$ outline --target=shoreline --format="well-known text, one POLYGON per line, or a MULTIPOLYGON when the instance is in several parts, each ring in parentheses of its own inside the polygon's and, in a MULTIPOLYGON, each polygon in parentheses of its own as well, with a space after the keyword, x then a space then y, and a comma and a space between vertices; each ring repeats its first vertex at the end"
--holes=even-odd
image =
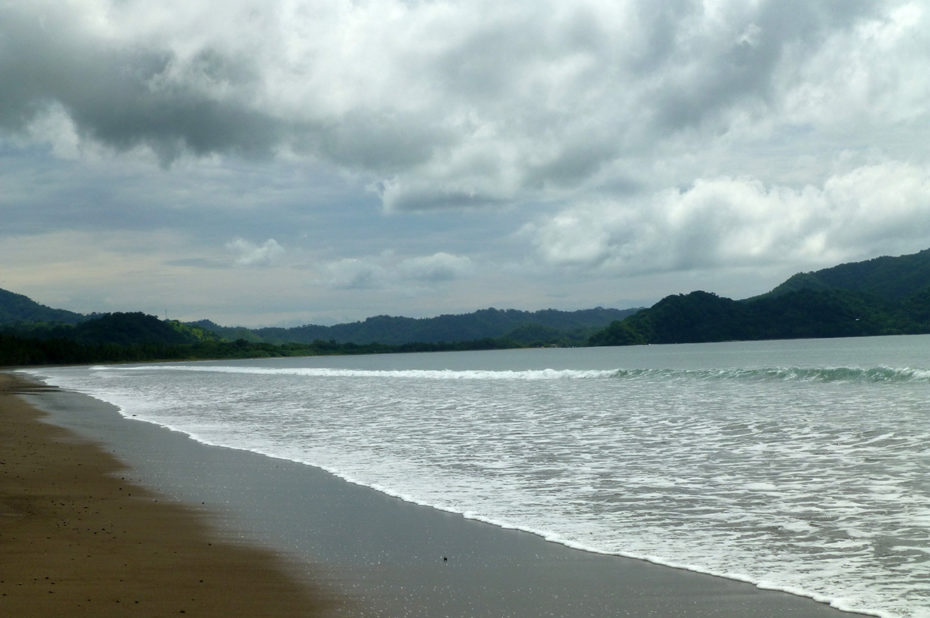
POLYGON ((27 398, 51 414, 50 421, 102 445, 127 465, 136 482, 186 505, 206 504, 208 516, 228 535, 258 547, 268 547, 288 559, 292 569, 299 571, 310 562, 324 565, 324 572, 305 572, 311 582, 322 575, 331 588, 347 593, 355 605, 329 608, 338 615, 481 616, 579 615, 758 616, 842 617, 854 615, 804 597, 758 588, 751 584, 633 559, 572 549, 527 532, 504 528, 403 501, 341 479, 319 469, 243 451, 205 445, 163 427, 124 418, 114 408, 85 396, 49 388, 27 398))
POLYGON ((234 615, 323 616, 339 604, 335 595, 305 580, 279 555, 260 547, 218 537, 202 513, 126 480, 126 466, 99 446, 45 420, 47 415, 19 395, 44 388, 6 373, 0 373, 0 549, 5 557, 0 572, 0 615, 137 616, 171 615, 222 616, 234 615))

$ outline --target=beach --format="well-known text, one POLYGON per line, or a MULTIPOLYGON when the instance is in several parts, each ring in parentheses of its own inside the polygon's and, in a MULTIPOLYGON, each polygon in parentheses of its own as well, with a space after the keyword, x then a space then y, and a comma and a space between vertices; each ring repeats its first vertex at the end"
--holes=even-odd
POLYGON ((837 617, 849 615, 811 600, 734 581, 630 559, 575 550, 520 531, 509 530, 407 502, 347 482, 318 469, 249 452, 200 444, 180 433, 121 417, 113 407, 75 393, 43 388, 11 374, 0 374, 0 549, 4 555, 0 577, 0 613, 7 615, 191 615, 298 616, 302 615, 463 616, 770 616, 837 617))
POLYGON ((281 557, 265 549, 219 538, 193 508, 161 499, 157 494, 126 481, 123 465, 103 449, 58 427, 38 421, 43 414, 15 395, 35 387, 0 373, 0 553, 0 614, 7 616, 62 616, 171 615, 218 616, 241 615, 317 616, 332 608, 337 601, 296 576, 281 557))

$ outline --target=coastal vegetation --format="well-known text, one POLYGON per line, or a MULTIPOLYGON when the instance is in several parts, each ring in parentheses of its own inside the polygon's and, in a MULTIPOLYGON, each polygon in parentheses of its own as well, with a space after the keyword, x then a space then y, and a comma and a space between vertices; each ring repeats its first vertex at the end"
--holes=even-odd
POLYGON ((192 323, 160 319, 140 312, 100 314, 70 318, 68 322, 54 321, 54 310, 37 304, 23 296, 10 293, 17 303, 0 318, 0 366, 77 363, 212 359, 401 352, 447 351, 549 346, 583 345, 592 334, 616 319, 632 314, 636 310, 594 309, 572 312, 550 310, 535 312, 487 309, 469 314, 420 319, 381 316, 345 325, 250 330, 242 327, 226 328, 205 320, 192 323), (33 316, 52 318, 47 321, 30 321, 33 316))
POLYGON ((651 307, 610 325, 590 338, 590 345, 615 345, 710 342, 714 341, 842 337, 930 333, 930 249, 916 254, 897 257, 884 257, 862 262, 845 264, 815 272, 797 274, 764 295, 737 301, 702 291, 668 296, 651 307))
POLYGON ((503 310, 492 308, 482 309, 468 314, 446 315, 430 318, 414 318, 379 315, 360 321, 329 326, 308 325, 291 328, 268 328, 250 329, 221 327, 205 319, 194 324, 227 339, 243 338, 252 341, 278 344, 295 343, 309 344, 318 341, 332 341, 364 345, 376 343, 392 346, 414 343, 443 343, 505 338, 521 345, 582 345, 592 333, 603 328, 613 321, 622 319, 636 313, 635 309, 620 310, 599 308, 577 311, 559 311, 551 309, 532 312, 511 309, 503 310))
POLYGON ((579 311, 527 311, 486 309, 467 314, 418 319, 380 315, 356 322, 331 326, 308 325, 291 328, 263 328, 225 327, 208 320, 186 323, 139 313, 82 314, 43 306, 20 294, 0 290, 0 365, 19 365, 209 359, 400 352, 445 351, 549 346, 626 345, 772 339, 840 337, 930 333, 930 249, 916 254, 845 264, 814 272, 796 274, 766 294, 738 301, 703 291, 668 296, 648 309, 591 309, 579 311))

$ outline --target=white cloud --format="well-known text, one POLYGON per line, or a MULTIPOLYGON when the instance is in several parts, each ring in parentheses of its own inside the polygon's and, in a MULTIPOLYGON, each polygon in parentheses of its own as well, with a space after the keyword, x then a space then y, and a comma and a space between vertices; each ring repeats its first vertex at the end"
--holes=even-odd
POLYGON ((270 238, 260 245, 253 243, 242 238, 235 238, 226 244, 226 249, 233 254, 235 264, 242 266, 268 266, 274 264, 285 252, 284 248, 274 239, 270 238))
POLYGON ((930 94, 930 81, 918 77, 926 65, 930 39, 927 8, 915 3, 902 3, 879 18, 862 22, 853 28, 830 32, 819 46, 808 48, 794 46, 787 48, 785 58, 774 74, 775 89, 782 97, 777 111, 783 115, 783 122, 820 128, 825 131, 867 131, 873 127, 891 127, 897 124, 922 119, 926 123, 928 114, 926 101, 930 94))
POLYGON ((56 157, 64 159, 78 159, 82 153, 81 141, 73 121, 60 104, 53 103, 47 106, 33 117, 28 126, 27 131, 31 139, 41 143, 48 143, 56 157))
POLYGON ((386 272, 382 266, 374 261, 355 258, 345 258, 325 264, 325 270, 327 274, 327 282, 331 287, 347 289, 363 289, 378 288, 383 285, 386 272))
POLYGON ((857 168, 830 178, 822 187, 768 187, 758 180, 726 177, 701 180, 686 190, 666 190, 632 203, 609 200, 593 201, 570 208, 527 227, 524 232, 531 235, 541 257, 549 264, 564 267, 598 267, 606 271, 630 274, 758 264, 785 263, 808 264, 867 257, 877 251, 906 252, 924 248, 930 231, 930 168, 892 162, 857 168))
POLYGON ((470 275, 474 269, 474 264, 469 257, 440 252, 430 255, 399 258, 390 250, 379 255, 360 258, 346 258, 333 261, 325 265, 328 283, 331 287, 352 289, 395 288, 408 288, 412 285, 419 286, 423 285, 430 286, 459 279, 470 275))
POLYGON ((419 281, 430 282, 448 281, 468 275, 473 269, 473 264, 471 259, 465 256, 458 256, 443 252, 439 252, 432 255, 410 258, 401 261, 398 270, 403 278, 419 281))
POLYGON ((828 206, 828 219, 820 221, 825 230, 827 247, 854 247, 866 255, 878 250, 903 252, 926 247, 930 232, 930 167, 891 162, 858 168, 830 179, 825 183, 823 194, 828 206))

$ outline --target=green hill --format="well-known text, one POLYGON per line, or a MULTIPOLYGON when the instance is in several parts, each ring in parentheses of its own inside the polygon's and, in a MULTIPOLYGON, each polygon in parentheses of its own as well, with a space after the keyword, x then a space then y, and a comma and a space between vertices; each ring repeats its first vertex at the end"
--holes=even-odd
POLYGON ((23 365, 158 360, 192 358, 202 358, 211 354, 231 355, 240 350, 221 350, 216 336, 197 328, 174 321, 162 321, 155 317, 141 313, 112 313, 90 317, 77 324, 55 324, 43 323, 21 324, 0 329, 0 365, 23 365))
MULTIPOLYGON (((197 343, 205 338, 203 331, 174 321, 163 321, 154 316, 137 313, 110 313, 84 322, 74 327, 71 338, 83 344, 106 344, 127 345, 148 344, 171 345, 197 343)), ((214 335, 209 339, 217 339, 214 335)))
POLYGON ((887 300, 901 301, 914 295, 930 286, 930 248, 919 253, 893 257, 886 256, 860 262, 843 264, 814 272, 800 273, 793 276, 767 294, 775 296, 803 289, 828 290, 833 289, 864 293, 887 300))
POLYGON ((683 343, 716 341, 859 336, 930 333, 930 249, 916 254, 846 264, 814 272, 796 274, 768 293, 758 297, 737 301, 700 291, 666 297, 655 305, 623 320, 615 322, 589 339, 589 345, 622 345, 656 343, 683 343))
POLYGON ((21 295, 0 290, 0 365, 13 365, 252 357, 480 349, 549 345, 584 345, 590 335, 615 320, 628 316, 636 310, 595 309, 576 311, 547 310, 534 312, 487 309, 468 314, 419 319, 387 316, 376 316, 363 321, 332 326, 309 325, 290 329, 276 328, 252 330, 240 327, 222 327, 208 320, 192 323, 162 320, 142 313, 116 313, 84 315, 45 307, 21 295))
POLYGON ((561 311, 550 309, 532 312, 489 308, 466 314, 446 315, 430 318, 415 318, 380 315, 361 321, 330 326, 308 325, 291 328, 263 328, 251 330, 239 328, 220 327, 206 320, 194 323, 223 337, 278 344, 295 343, 309 344, 315 341, 334 341, 338 343, 400 345, 415 343, 457 342, 507 338, 523 344, 543 343, 583 344, 591 334, 611 323, 635 313, 636 309, 619 310, 599 308, 575 311, 561 311))
POLYGON ((162 321, 156 317, 139 312, 131 313, 122 313, 118 312, 91 316, 76 324, 52 324, 44 323, 22 324, 5 329, 8 333, 40 340, 51 340, 56 339, 72 341, 82 345, 171 345, 197 343, 206 340, 218 340, 217 336, 202 329, 174 321, 162 321))
POLYGON ((52 323, 75 324, 87 318, 81 314, 59 309, 54 309, 38 303, 23 295, 0 289, 0 326, 28 323, 52 323))
POLYGON ((309 325, 293 328, 262 328, 223 327, 207 320, 185 324, 139 313, 117 313, 87 316, 42 305, 24 296, 0 289, 0 363, 91 362, 98 360, 145 360, 175 358, 202 358, 494 348, 542 345, 614 345, 930 333, 930 249, 911 255, 883 257, 795 275, 768 293, 744 300, 734 300, 701 291, 668 296, 646 310, 622 310, 598 308, 579 311, 544 310, 533 312, 488 308, 471 313, 419 319, 381 315, 357 322, 327 326, 309 325))

